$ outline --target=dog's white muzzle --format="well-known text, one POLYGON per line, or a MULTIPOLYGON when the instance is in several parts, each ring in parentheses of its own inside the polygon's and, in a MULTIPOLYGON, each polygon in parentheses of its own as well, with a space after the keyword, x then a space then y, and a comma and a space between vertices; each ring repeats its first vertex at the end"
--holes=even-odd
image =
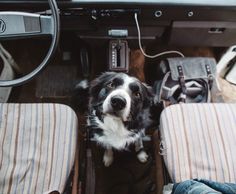
POLYGON ((117 89, 113 91, 108 95, 103 103, 103 114, 112 114, 118 117, 121 117, 123 121, 127 121, 130 114, 131 104, 131 99, 129 94, 123 89, 117 89))

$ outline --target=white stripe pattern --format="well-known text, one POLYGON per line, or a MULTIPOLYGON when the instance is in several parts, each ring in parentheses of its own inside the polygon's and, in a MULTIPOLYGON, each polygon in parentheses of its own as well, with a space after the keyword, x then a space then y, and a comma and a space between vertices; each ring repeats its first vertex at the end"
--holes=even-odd
POLYGON ((236 104, 179 104, 167 107, 161 114, 161 123, 160 128, 161 138, 166 150, 164 157, 165 164, 173 182, 176 183, 191 179, 198 178, 221 182, 236 183, 236 156, 235 152, 236 148, 236 104))
POLYGON ((76 146, 77 144, 77 135, 78 123, 76 115, 68 106, 56 104, 0 104, 0 193, 7 194, 33 194, 31 193, 38 194, 49 193, 52 191, 57 191, 62 194, 71 170, 74 164, 76 146))

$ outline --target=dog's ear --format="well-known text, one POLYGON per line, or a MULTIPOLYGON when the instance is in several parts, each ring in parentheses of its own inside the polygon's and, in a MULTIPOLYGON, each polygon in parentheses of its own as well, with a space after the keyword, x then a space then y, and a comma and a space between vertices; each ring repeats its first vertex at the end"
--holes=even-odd
POLYGON ((76 84, 72 93, 71 102, 75 108, 75 109, 81 113, 85 113, 83 112, 87 111, 88 107, 89 91, 89 84, 88 80, 81 80, 76 84))
POLYGON ((115 76, 116 73, 114 72, 107 72, 103 73, 98 77, 91 82, 90 86, 89 93, 92 98, 97 98, 101 89, 102 89, 104 83, 108 82, 113 76, 115 76))
POLYGON ((154 93, 153 88, 144 83, 142 83, 143 91, 144 100, 143 98, 144 102, 143 100, 143 108, 147 108, 153 105, 154 99, 154 93))

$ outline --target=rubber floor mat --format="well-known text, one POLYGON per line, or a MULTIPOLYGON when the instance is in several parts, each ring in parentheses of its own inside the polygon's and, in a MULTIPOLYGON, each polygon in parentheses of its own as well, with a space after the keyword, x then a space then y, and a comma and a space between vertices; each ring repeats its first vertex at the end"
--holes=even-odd
POLYGON ((36 97, 41 98, 61 98, 70 97, 74 88, 76 80, 77 70, 76 66, 48 66, 40 75, 37 80, 36 89, 36 97))

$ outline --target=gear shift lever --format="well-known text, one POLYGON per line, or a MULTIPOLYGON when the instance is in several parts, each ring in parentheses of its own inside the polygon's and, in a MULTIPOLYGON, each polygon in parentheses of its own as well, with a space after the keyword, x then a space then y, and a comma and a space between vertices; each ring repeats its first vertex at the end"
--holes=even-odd
POLYGON ((121 47, 121 42, 122 41, 118 40, 116 47, 115 47, 117 55, 117 67, 120 67, 121 65, 121 61, 120 59, 121 55, 120 57, 121 53, 121 51, 120 53, 122 46, 121 47))
POLYGON ((109 70, 111 71, 128 72, 129 68, 129 50, 127 41, 118 39, 119 40, 111 40, 109 43, 109 70))

